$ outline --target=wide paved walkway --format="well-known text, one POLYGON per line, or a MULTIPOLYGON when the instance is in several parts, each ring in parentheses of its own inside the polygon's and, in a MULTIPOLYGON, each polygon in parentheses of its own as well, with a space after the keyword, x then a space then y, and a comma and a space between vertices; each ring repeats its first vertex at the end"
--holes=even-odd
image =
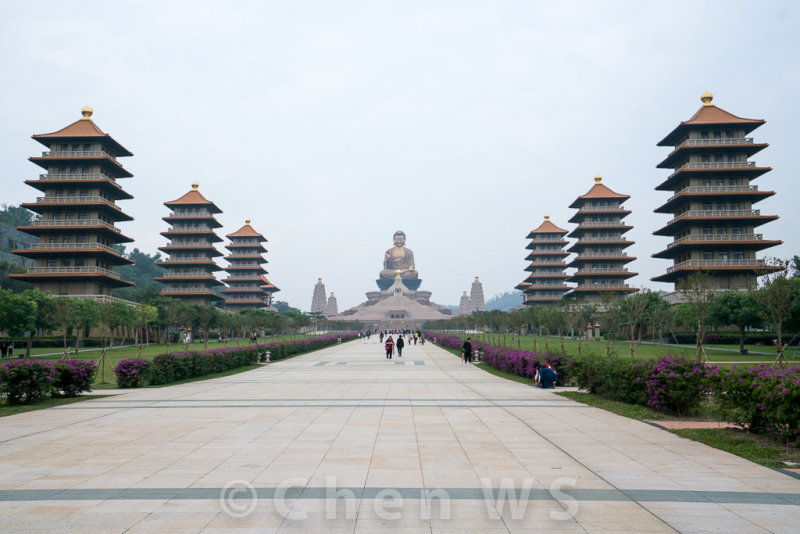
POLYGON ((228 532, 242 528, 257 532, 377 532, 386 531, 477 533, 512 532, 798 532, 800 528, 800 480, 644 424, 570 401, 546 391, 494 377, 431 345, 407 347, 402 358, 386 361, 374 336, 370 343, 352 342, 225 378, 129 393, 0 419, 0 532, 32 531, 87 532, 228 532))

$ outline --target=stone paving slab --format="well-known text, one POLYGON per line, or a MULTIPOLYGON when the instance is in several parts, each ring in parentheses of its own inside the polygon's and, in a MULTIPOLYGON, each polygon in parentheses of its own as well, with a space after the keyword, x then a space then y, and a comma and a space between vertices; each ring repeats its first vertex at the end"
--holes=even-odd
POLYGON ((485 373, 431 344, 406 346, 404 358, 387 361, 375 337, 369 343, 351 342, 229 377, 168 387, 140 390, 0 419, 0 532, 52 531, 69 532, 460 532, 796 532, 800 519, 800 480, 648 425, 485 373))

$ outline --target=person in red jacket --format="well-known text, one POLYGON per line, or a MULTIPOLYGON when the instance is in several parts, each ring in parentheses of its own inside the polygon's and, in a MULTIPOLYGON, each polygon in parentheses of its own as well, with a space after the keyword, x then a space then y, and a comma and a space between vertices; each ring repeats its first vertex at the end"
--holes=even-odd
POLYGON ((387 339, 385 344, 386 354, 386 359, 392 359, 392 357, 394 349, 394 345, 395 345, 391 335, 389 335, 387 339))

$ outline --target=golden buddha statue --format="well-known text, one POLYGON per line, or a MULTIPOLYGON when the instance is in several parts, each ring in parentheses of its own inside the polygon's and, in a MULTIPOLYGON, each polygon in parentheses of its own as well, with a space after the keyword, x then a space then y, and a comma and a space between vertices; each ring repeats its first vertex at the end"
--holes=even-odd
POLYGON ((397 231, 394 235, 394 247, 386 251, 384 261, 384 268, 380 273, 380 279, 393 279, 398 276, 404 279, 418 279, 418 273, 415 269, 414 256, 412 251, 405 247, 406 235, 401 231, 397 231))

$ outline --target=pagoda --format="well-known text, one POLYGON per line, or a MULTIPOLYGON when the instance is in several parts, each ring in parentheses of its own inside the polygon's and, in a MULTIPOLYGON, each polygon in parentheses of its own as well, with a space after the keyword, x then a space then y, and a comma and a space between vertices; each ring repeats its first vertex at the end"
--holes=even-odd
POLYGON ((332 317, 338 314, 338 303, 333 291, 332 291, 328 299, 326 307, 325 314, 324 314, 326 318, 332 317))
MULTIPOLYGON (((702 106, 689 121, 682 122, 657 145, 670 146, 674 149, 657 167, 672 169, 672 173, 655 190, 672 192, 672 196, 654 212, 671 214, 673 218, 653 235, 673 237, 666 249, 656 253, 652 257, 670 259, 673 263, 664 274, 651 278, 655 281, 674 283, 676 288, 687 276, 699 271, 708 272, 710 288, 717 290, 746 290, 754 287, 758 275, 777 269, 756 258, 756 252, 781 244, 779 240, 766 240, 754 231, 758 227, 779 217, 775 215, 763 215, 752 206, 775 193, 772 191, 762 191, 750 182, 771 170, 747 159, 767 147, 767 143, 756 143, 748 134, 764 124, 764 120, 740 118, 712 104, 713 95, 707 91, 701 96, 702 106)), ((667 298, 675 303, 682 299, 677 292, 667 298)))
POLYGON ((176 298, 188 304, 206 306, 219 302, 223 299, 211 289, 222 284, 214 277, 213 272, 222 270, 215 263, 214 258, 223 255, 215 249, 214 243, 222 241, 213 230, 222 226, 213 216, 222 212, 214 203, 206 199, 198 190, 199 184, 194 182, 190 191, 176 200, 164 203, 173 213, 162 219, 172 226, 168 231, 160 233, 171 241, 167 245, 157 249, 169 255, 166 260, 156 263, 168 271, 162 276, 153 279, 166 284, 160 295, 176 298))
POLYGON ((483 288, 478 276, 475 277, 470 290, 469 305, 470 313, 478 311, 486 311, 483 288))
POLYGON ((114 247, 119 244, 133 241, 115 226, 116 222, 134 220, 117 206, 116 201, 133 198, 116 180, 134 176, 122 167, 116 158, 134 155, 91 121, 92 108, 85 107, 79 120, 56 132, 31 136, 49 150, 29 160, 47 171, 36 179, 24 182, 44 193, 34 202, 21 205, 41 216, 30 226, 22 226, 17 229, 39 238, 25 250, 14 250, 13 253, 34 260, 36 265, 28 268, 26 273, 8 275, 13 278, 32 283, 35 288, 60 296, 80 297, 111 300, 111 289, 135 285, 122 279, 114 270, 114 266, 133 263, 114 247))
POLYGON ((570 254, 562 249, 568 244, 564 237, 568 231, 557 226, 549 220, 549 215, 545 215, 543 223, 528 234, 527 239, 532 239, 526 249, 532 250, 526 259, 532 262, 525 270, 531 273, 526 280, 517 286, 523 293, 523 303, 528 305, 535 304, 549 305, 560 301, 569 289, 564 282, 569 278, 564 272, 567 265, 564 260, 570 254))
POLYGON ((268 310, 276 311, 273 305, 273 293, 281 291, 278 287, 273 284, 262 274, 260 277, 261 285, 259 286, 265 294, 264 298, 264 302, 268 310))
POLYGON ((465 289, 461 297, 457 313, 460 315, 471 315, 470 304, 470 300, 466 290, 465 289))
POLYGON ((568 222, 579 224, 568 236, 577 238, 577 242, 568 250, 577 254, 568 266, 578 269, 568 280, 577 283, 570 296, 586 303, 601 305, 608 296, 620 298, 638 290, 628 286, 624 281, 638 274, 627 270, 624 265, 635 259, 622 251, 635 243, 622 235, 633 228, 622 221, 630 212, 621 206, 630 196, 616 193, 602 183, 602 177, 598 175, 594 177, 595 183, 587 193, 577 198, 569 207, 579 209, 568 222))
POLYGON ((231 264, 225 269, 229 277, 223 280, 229 287, 219 292, 224 295, 226 307, 230 311, 235 312, 246 309, 267 307, 266 294, 261 287, 264 283, 261 277, 268 273, 261 265, 268 262, 261 255, 267 252, 263 245, 267 240, 264 236, 254 230, 250 224, 251 220, 247 219, 244 226, 235 232, 226 236, 232 242, 226 247, 230 254, 224 258, 231 264))

